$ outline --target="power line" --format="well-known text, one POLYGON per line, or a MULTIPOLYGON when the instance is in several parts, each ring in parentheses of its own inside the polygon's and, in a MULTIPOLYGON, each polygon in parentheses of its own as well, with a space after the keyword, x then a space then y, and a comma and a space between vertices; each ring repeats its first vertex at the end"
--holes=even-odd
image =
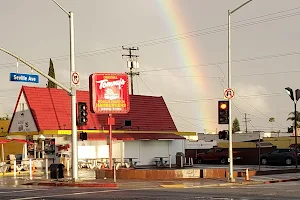
MULTIPOLYGON (((145 47, 173 41, 178 40, 186 39, 203 35, 207 35, 216 33, 221 32, 227 30, 227 24, 223 24, 215 26, 188 32, 175 35, 158 38, 150 40, 142 41, 126 45, 126 46, 137 45, 145 47), (215 28, 216 30, 208 31, 215 28), (202 32, 207 30, 208 32, 202 32)), ((284 13, 295 10, 298 10, 300 7, 290 9, 259 16, 238 21, 233 23, 232 29, 245 27, 268 22, 272 21, 286 18, 296 16, 300 14, 300 12, 289 13, 277 16, 259 20, 253 22, 249 22, 242 24, 238 24, 240 23, 257 19, 263 18, 269 16, 276 15, 282 13, 284 13)), ((120 46, 113 46, 115 47, 110 47, 102 49, 95 50, 78 53, 76 54, 76 58, 82 58, 104 54, 110 53, 119 52, 120 46)), ((56 62, 63 61, 68 59, 69 55, 60 56, 52 57, 56 62)), ((32 60, 29 62, 37 63, 41 63, 48 62, 48 58, 41 58, 39 59, 32 60)), ((4 63, 0 65, 0 66, 4 67, 8 67, 16 63, 4 63)))

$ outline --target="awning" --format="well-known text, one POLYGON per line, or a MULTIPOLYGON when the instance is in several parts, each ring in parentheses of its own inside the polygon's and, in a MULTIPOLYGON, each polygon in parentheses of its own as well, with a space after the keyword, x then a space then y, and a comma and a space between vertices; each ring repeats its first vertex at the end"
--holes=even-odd
POLYGON ((4 144, 11 141, 12 140, 3 139, 5 140, 0 140, 0 144, 4 144))
POLYGON ((33 142, 21 139, 14 139, 10 140, 13 141, 21 143, 34 144, 33 142))
MULTIPOLYGON (((159 133, 127 133, 121 134, 117 133, 119 134, 113 134, 112 136, 112 140, 176 140, 180 139, 183 140, 186 138, 175 134, 159 133)), ((89 134, 88 132, 87 140, 93 141, 102 140, 106 140, 109 136, 108 134, 100 133, 93 133, 89 134)), ((79 135, 78 133, 78 137, 79 139, 79 135)))

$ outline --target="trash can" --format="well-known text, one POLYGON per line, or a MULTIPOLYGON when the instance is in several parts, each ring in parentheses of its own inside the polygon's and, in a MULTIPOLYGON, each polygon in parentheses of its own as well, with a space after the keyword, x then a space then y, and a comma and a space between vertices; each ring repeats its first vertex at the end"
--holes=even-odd
POLYGON ((50 168, 50 177, 51 179, 55 179, 64 178, 64 167, 66 167, 62 164, 51 164, 49 168, 50 168))
POLYGON ((183 168, 184 162, 184 156, 185 156, 183 152, 177 152, 176 155, 176 167, 181 168, 183 168))

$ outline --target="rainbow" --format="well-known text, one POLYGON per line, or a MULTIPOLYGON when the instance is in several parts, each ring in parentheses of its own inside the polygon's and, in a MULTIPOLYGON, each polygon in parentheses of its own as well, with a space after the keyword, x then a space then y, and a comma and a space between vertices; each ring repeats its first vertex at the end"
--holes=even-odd
MULTIPOLYGON (((174 1, 170 1, 164 0, 162 1, 157 1, 159 6, 162 10, 163 15, 165 15, 164 19, 167 26, 169 26, 169 29, 172 35, 188 32, 189 29, 184 21, 184 17, 178 13, 182 13, 178 4, 174 1)), ((182 40, 178 40, 177 44, 178 44, 177 52, 178 56, 178 66, 186 66, 199 65, 199 63, 203 63, 203 59, 200 58, 199 51, 190 39, 184 39, 182 40)), ((212 131, 217 125, 210 121, 213 117, 211 112, 206 104, 208 102, 199 102, 197 106, 198 106, 197 110, 199 110, 199 121, 192 121, 190 122, 198 126, 198 127, 192 127, 199 130, 200 126, 202 130, 212 131)), ((198 98, 202 98, 207 91, 205 80, 200 76, 204 74, 200 72, 200 68, 194 67, 188 67, 181 72, 186 75, 191 77, 194 83, 199 89, 200 93, 198 98)))

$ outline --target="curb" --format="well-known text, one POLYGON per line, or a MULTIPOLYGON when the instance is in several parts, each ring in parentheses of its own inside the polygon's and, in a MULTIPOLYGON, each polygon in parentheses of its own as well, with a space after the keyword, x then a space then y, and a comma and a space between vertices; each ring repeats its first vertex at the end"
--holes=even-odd
MULTIPOLYGON (((9 177, 14 176, 14 172, 5 172, 7 173, 2 174, 4 173, 0 173, 0 177, 9 177)), ((21 175, 29 175, 29 172, 27 171, 20 171, 22 172, 17 172, 16 175, 17 177, 21 175)), ((40 175, 45 173, 43 172, 33 172, 33 176, 36 175, 40 175)))
POLYGON ((300 181, 300 178, 293 178, 291 179, 283 179, 277 180, 265 181, 264 184, 269 184, 273 183, 286 182, 296 181, 300 181))
POLYGON ((45 183, 39 182, 41 183, 26 183, 22 185, 29 185, 46 186, 56 186, 73 187, 86 187, 103 188, 117 188, 117 184, 115 183, 63 183, 47 182, 43 182, 45 183))
POLYGON ((160 185, 161 187, 166 188, 185 188, 187 187, 183 184, 175 184, 173 185, 160 185))

